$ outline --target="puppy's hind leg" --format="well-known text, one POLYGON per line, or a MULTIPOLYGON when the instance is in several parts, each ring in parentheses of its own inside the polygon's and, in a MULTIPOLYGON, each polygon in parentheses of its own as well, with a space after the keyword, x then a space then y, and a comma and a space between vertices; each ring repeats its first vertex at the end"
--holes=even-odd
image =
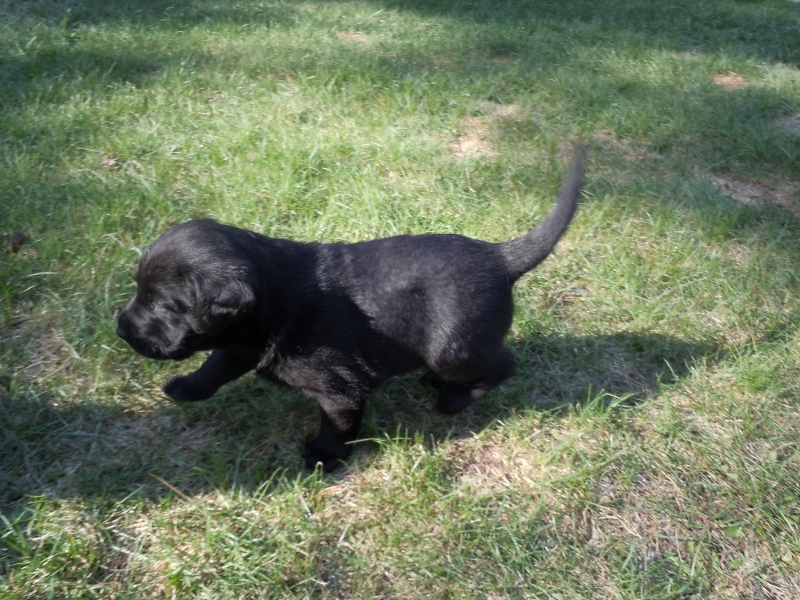
POLYGON ((503 351, 485 372, 477 378, 467 382, 448 380, 445 374, 445 381, 440 390, 437 405, 438 410, 446 414, 455 414, 465 409, 476 400, 513 375, 516 364, 514 359, 508 351, 503 351))
POLYGON ((185 376, 179 376, 169 381, 164 388, 164 393, 175 401, 198 401, 208 399, 223 385, 240 377, 255 367, 258 359, 253 355, 232 349, 217 349, 210 355, 197 371, 185 376))

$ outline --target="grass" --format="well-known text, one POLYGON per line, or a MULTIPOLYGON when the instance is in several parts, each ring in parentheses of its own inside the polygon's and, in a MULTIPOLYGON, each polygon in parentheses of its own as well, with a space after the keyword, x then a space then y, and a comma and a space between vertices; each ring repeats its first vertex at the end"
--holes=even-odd
POLYGON ((800 5, 785 0, 623 1, 302 1, 0 0, 0 235, 23 233, 29 241, 0 257, 0 598, 795 598, 800 596, 800 102, 800 5), (141 250, 169 225, 203 215, 275 236, 307 240, 358 240, 401 233, 456 232, 497 242, 520 234, 548 212, 576 140, 588 143, 591 163, 583 202, 572 227, 551 258, 516 286, 517 315, 507 343, 519 361, 518 375, 455 419, 434 413, 431 393, 411 376, 394 380, 373 397, 353 460, 330 477, 304 471, 299 448, 318 423, 312 401, 247 376, 198 406, 175 406, 158 391, 167 378, 197 363, 161 364, 138 357, 114 335, 114 317, 131 295, 134 265, 141 250))

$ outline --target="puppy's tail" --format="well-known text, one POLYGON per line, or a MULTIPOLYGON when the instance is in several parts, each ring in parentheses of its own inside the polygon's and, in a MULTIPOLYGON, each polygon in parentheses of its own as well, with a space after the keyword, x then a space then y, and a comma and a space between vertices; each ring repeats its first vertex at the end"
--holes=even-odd
POLYGON ((515 280, 544 260, 551 252, 569 225, 575 212, 583 181, 584 167, 586 153, 585 148, 577 147, 573 167, 558 197, 557 203, 543 222, 522 236, 500 244, 500 249, 507 265, 509 277, 515 280))

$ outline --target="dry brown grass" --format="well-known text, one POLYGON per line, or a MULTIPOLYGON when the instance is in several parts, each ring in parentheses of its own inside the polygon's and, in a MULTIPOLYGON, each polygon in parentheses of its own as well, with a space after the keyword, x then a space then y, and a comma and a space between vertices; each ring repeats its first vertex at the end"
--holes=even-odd
POLYGON ((499 155, 491 143, 491 130, 494 122, 501 119, 513 119, 519 116, 521 109, 519 105, 515 104, 505 105, 490 101, 483 101, 479 103, 481 111, 488 114, 481 116, 464 117, 459 122, 459 129, 455 139, 447 146, 456 160, 493 159, 499 155))
POLYGON ((456 160, 467 160, 483 158, 493 158, 497 156, 497 152, 493 149, 489 139, 489 119, 485 117, 464 117, 459 122, 459 130, 455 140, 447 146, 456 160))
POLYGON ((729 91, 733 91, 743 89, 747 87, 748 83, 744 77, 731 73, 732 74, 717 75, 712 78, 713 83, 729 91))
POLYGON ((375 37, 361 32, 353 31, 343 31, 336 34, 339 39, 361 45, 372 45, 375 41, 375 37))

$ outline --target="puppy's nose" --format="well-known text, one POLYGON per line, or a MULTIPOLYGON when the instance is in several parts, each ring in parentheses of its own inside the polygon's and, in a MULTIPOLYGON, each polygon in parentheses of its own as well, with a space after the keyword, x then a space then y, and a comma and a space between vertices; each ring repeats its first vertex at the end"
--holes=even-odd
POLYGON ((130 332, 128 320, 125 311, 119 315, 116 331, 117 335, 123 339, 127 340, 130 336, 130 332))

